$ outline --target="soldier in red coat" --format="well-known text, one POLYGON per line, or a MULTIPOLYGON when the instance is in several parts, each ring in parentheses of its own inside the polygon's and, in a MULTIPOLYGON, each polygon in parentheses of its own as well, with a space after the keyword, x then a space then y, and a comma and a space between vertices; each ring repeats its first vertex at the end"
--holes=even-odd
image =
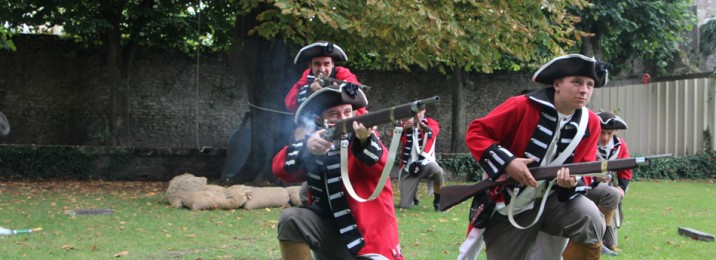
POLYGON ((295 122, 313 120, 316 128, 305 138, 299 138, 276 155, 273 162, 274 174, 280 179, 287 182, 307 181, 309 198, 309 204, 300 208, 287 208, 282 212, 278 225, 278 236, 283 259, 311 259, 311 249, 316 259, 350 259, 357 258, 380 259, 403 259, 398 236, 398 228, 393 203, 393 194, 389 178, 381 179, 388 155, 376 132, 356 122, 353 125, 354 131, 334 140, 325 140, 321 135, 326 131, 323 120, 339 120, 354 117, 354 111, 367 105, 367 101, 362 91, 355 85, 334 85, 316 91, 302 103, 295 115, 295 122), (354 191, 357 196, 366 197, 374 193, 381 180, 386 181, 374 200, 358 200, 350 193, 354 191))
POLYGON ((570 239, 564 252, 563 259, 599 259, 605 226, 604 220, 596 205, 581 194, 586 187, 577 187, 577 176, 571 176, 568 168, 561 168, 553 181, 536 181, 529 171, 530 167, 592 161, 596 160, 596 146, 600 131, 599 118, 586 107, 594 88, 604 86, 607 81, 607 65, 595 59, 576 54, 556 57, 544 65, 533 75, 532 80, 550 86, 541 90, 510 98, 483 117, 473 121, 467 130, 466 141, 468 148, 485 171, 485 177, 494 180, 513 179, 517 184, 503 185, 491 189, 485 194, 478 195, 474 204, 470 232, 483 230, 488 259, 528 259, 534 247, 539 232, 570 239))
MULTIPOLYGON (((591 190, 587 193, 587 197, 595 203, 603 214, 605 219, 606 227, 605 233, 603 239, 603 245, 602 254, 614 256, 618 254, 616 230, 617 224, 616 220, 621 220, 619 215, 616 215, 622 200, 627 190, 629 182, 632 178, 632 173, 631 169, 626 169, 615 173, 610 171, 606 177, 585 178, 585 181, 590 182, 591 190)), ((601 133, 599 139, 597 150, 597 160, 612 160, 617 159, 630 158, 626 142, 621 138, 616 135, 617 130, 627 129, 627 124, 623 119, 609 112, 597 112, 601 122, 601 133)))
MULTIPOLYGON (((295 64, 307 63, 309 68, 304 71, 300 79, 294 84, 285 98, 285 104, 287 109, 292 112, 296 112, 299 106, 314 92, 322 88, 321 80, 327 78, 331 78, 360 85, 355 75, 347 68, 340 66, 335 66, 335 62, 340 62, 349 60, 346 54, 339 46, 329 42, 324 41, 320 41, 304 47, 298 52, 294 60, 295 64)), ((362 108, 360 115, 366 109, 362 108)))
POLYGON ((425 116, 426 111, 426 107, 421 107, 416 116, 406 121, 403 125, 403 133, 401 138, 400 173, 399 183, 400 195, 399 208, 411 208, 419 203, 417 192, 420 180, 424 179, 428 179, 428 190, 432 192, 434 197, 433 202, 434 209, 438 211, 438 205, 440 198, 440 189, 443 185, 444 181, 444 171, 438 164, 435 157, 435 150, 436 140, 440 131, 439 123, 435 120, 425 116))

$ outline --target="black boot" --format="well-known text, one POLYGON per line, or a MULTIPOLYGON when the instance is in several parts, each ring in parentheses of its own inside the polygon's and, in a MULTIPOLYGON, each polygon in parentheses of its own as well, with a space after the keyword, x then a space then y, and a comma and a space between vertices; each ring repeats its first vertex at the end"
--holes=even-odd
POLYGON ((433 204, 435 212, 436 211, 440 210, 439 209, 440 194, 439 193, 435 193, 434 196, 433 204))
POLYGON ((420 201, 416 198, 414 198, 414 206, 418 206, 420 201))

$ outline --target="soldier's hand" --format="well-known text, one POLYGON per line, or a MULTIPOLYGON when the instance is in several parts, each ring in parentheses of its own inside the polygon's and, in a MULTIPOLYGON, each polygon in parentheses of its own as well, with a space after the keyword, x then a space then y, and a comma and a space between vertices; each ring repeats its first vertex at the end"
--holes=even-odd
POLYGON ((505 169, 506 174, 504 174, 496 181, 505 180, 507 176, 511 178, 517 182, 522 184, 534 187, 537 185, 536 181, 532 175, 529 171, 527 165, 535 161, 535 158, 531 158, 527 159, 523 158, 516 158, 510 162, 505 169))
POLYGON ((569 174, 569 168, 563 167, 557 172, 557 185, 564 188, 572 188, 576 186, 577 184, 576 177, 569 174))
POLYGON ((358 123, 357 121, 353 121, 353 127, 356 137, 361 143, 361 144, 365 144, 370 137, 375 127, 370 128, 366 128, 362 123, 358 123))
POLYGON ((611 175, 608 174, 604 176, 600 176, 596 177, 598 182, 608 183, 611 179, 611 175))
POLYGON ((311 154, 318 155, 323 155, 327 153, 331 149, 332 143, 322 138, 321 135, 326 129, 322 129, 317 131, 307 140, 306 145, 308 150, 311 154))
POLYGON ((319 80, 317 80, 312 83, 311 82, 310 89, 310 90, 312 93, 317 91, 321 89, 322 87, 318 81, 319 80))
POLYGON ((404 125, 403 123, 403 127, 404 129, 408 129, 412 127, 413 127, 414 123, 413 119, 412 118, 410 119, 405 121, 404 125))

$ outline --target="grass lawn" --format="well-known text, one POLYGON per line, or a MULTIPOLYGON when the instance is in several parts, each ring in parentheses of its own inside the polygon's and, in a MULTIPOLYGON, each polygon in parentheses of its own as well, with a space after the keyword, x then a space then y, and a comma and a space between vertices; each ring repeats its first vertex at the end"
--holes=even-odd
MULTIPOLYGON (((63 182, 0 182, 0 226, 15 229, 44 228, 37 233, 0 236, 0 259, 105 259, 118 257, 132 259, 278 259, 280 255, 276 238, 276 221, 282 209, 193 211, 173 208, 163 199, 167 183, 145 182, 63 182), (65 214, 65 210, 76 208, 113 208, 115 214, 71 217, 65 214)), ((622 259, 713 259, 716 254, 716 243, 696 241, 677 234, 677 227, 688 227, 716 235, 716 184, 712 182, 632 182, 624 206, 626 215, 625 222, 619 232, 622 259)), ((467 202, 444 213, 434 212, 431 204, 432 198, 426 197, 424 183, 421 187, 421 205, 411 210, 397 210, 402 248, 407 259, 456 259, 457 250, 465 235, 467 220, 467 202)))

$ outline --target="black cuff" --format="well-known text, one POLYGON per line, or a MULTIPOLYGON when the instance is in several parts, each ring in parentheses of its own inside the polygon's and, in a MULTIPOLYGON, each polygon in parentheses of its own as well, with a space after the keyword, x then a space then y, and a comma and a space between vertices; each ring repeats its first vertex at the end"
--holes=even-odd
POLYGON ((382 157, 383 149, 380 141, 375 134, 371 134, 364 147, 360 140, 355 137, 353 137, 351 142, 353 143, 352 148, 352 152, 358 160, 367 165, 372 165, 379 161, 382 157))
POLYGON ((310 84, 307 84, 300 88, 297 94, 296 101, 296 106, 300 106, 310 95, 310 84))
POLYGON ((289 144, 286 150, 286 155, 284 163, 284 169, 288 172, 292 172, 296 171, 300 169, 302 160, 301 159, 305 151, 306 139, 302 139, 295 142, 291 144, 289 144))
POLYGON ((493 144, 487 149, 483 153, 479 161, 479 163, 483 169, 488 175, 492 180, 496 180, 498 177, 504 173, 504 170, 509 163, 516 158, 511 152, 497 144, 493 144))
POLYGON ((574 188, 565 188, 560 186, 556 186, 556 190, 559 202, 563 202, 567 201, 576 193, 574 188))

